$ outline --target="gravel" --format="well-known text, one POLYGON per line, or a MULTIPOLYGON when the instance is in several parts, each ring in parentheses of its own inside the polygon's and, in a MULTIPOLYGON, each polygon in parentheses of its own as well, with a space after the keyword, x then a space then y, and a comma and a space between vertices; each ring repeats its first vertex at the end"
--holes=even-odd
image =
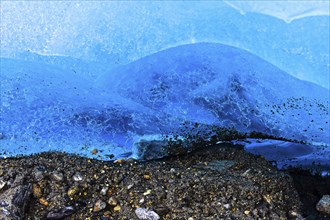
MULTIPOLYGON (((34 194, 24 200, 22 204, 26 205, 23 214, 26 220, 34 219, 117 219, 220 219, 300 219, 302 214, 301 209, 302 205, 290 175, 275 168, 268 162, 264 158, 248 154, 240 147, 222 144, 204 148, 188 154, 144 162, 131 160, 117 160, 116 163, 96 160, 56 152, 44 153, 27 157, 0 159, 0 167, 4 168, 0 177, 7 185, 0 190, 0 195, 10 194, 10 190, 17 186, 12 185, 19 174, 24 179, 17 185, 30 187, 25 194, 34 194)), ((17 206, 6 199, 8 206, 0 208, 0 213, 7 213, 17 206)), ((4 204, 4 199, 0 199, 0 204, 4 204)))

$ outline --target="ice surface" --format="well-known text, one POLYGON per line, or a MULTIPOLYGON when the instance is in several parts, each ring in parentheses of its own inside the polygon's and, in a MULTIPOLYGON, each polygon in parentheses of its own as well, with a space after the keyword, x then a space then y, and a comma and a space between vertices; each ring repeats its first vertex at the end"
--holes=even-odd
MULTIPOLYGON (((108 66, 120 64, 125 64, 164 49, 184 44, 203 42, 214 42, 238 47, 249 51, 272 63, 292 75, 318 84, 329 89, 329 1, 236 1, 214 2, 152 2, 84 1, 80 2, 72 1, 63 2, 53 1, 28 2, 24 1, 1 1, 1 57, 20 57, 28 51, 39 54, 68 56, 91 61, 104 62, 108 66), (294 20, 286 24, 285 20, 294 20)), ((27 54, 24 59, 32 59, 27 54)))
POLYGON ((275 0, 269 1, 258 1, 256 4, 256 1, 226 1, 224 2, 236 9, 242 14, 249 12, 253 12, 260 13, 273 16, 283 20, 289 23, 294 20, 310 16, 329 15, 330 2, 326 0, 310 1, 298 1, 300 0, 283 1, 275 0))
MULTIPOLYGON (((64 2, 50 1, 29 2, 21 1, 1 1, 1 61, 0 153, 4 156, 33 153, 51 150, 61 150, 104 159, 136 150, 134 144, 143 139, 157 140, 175 137, 184 140, 188 137, 209 139, 214 134, 214 127, 233 128, 243 133, 254 131, 277 137, 301 141, 327 148, 330 144, 329 135, 329 1, 234 1, 212 2, 166 2, 68 1, 64 2), (99 149, 97 156, 89 153, 95 148, 99 149)), ((313 149, 312 153, 295 157, 319 158, 320 152, 330 155, 328 150, 320 151, 313 149)), ((287 154, 294 156, 293 149, 287 154)))
MULTIPOLYGON (((294 78, 271 64, 243 50, 220 44, 202 43, 180 46, 162 51, 129 64, 120 66, 99 76, 95 82, 82 77, 77 77, 75 72, 69 72, 44 63, 21 61, 3 58, 1 60, 2 85, 1 94, 1 130, 4 135, 2 141, 2 151, 10 154, 29 152, 37 146, 44 150, 60 150, 80 146, 77 152, 85 152, 96 146, 109 154, 112 148, 122 147, 122 152, 134 150, 134 142, 140 136, 151 135, 174 135, 185 136, 197 132, 208 132, 211 126, 233 128, 244 133, 255 131, 270 135, 299 141, 316 142, 329 145, 329 91, 317 85, 294 78), (195 131, 196 123, 201 126, 195 131)), ((106 158, 104 152, 102 157, 106 158)))

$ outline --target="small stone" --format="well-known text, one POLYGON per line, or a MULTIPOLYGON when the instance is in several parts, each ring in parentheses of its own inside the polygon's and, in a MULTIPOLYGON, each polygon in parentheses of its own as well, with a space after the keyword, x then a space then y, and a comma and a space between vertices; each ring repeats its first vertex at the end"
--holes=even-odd
POLYGON ((131 184, 127 186, 127 189, 130 190, 134 185, 135 184, 131 184))
POLYGON ((48 206, 49 204, 49 203, 46 199, 42 198, 40 198, 39 201, 39 203, 45 206, 48 206))
POLYGON ((46 217, 46 219, 53 220, 57 220, 64 219, 64 218, 69 216, 73 214, 74 212, 74 208, 72 206, 68 206, 66 207, 65 207, 61 209, 53 210, 49 212, 48 213, 46 217))
POLYGON ((191 217, 189 217, 188 220, 195 220, 191 217))
POLYGON ((224 206, 227 210, 228 208, 229 210, 230 206, 229 204, 225 204, 224 206))
POLYGON ((101 195, 106 195, 109 188, 110 187, 105 186, 103 187, 102 188, 100 192, 101 195))
POLYGON ((149 190, 148 190, 142 194, 145 195, 143 196, 149 195, 151 192, 150 188, 149 190))
POLYGON ((118 205, 114 207, 114 211, 117 212, 119 212, 121 209, 122 208, 118 205))
POLYGON ((119 164, 121 164, 125 162, 125 159, 118 159, 114 161, 114 163, 119 164))
POLYGON ((98 153, 98 150, 96 148, 92 150, 91 153, 94 155, 98 153))
POLYGON ((151 178, 151 176, 147 174, 146 174, 143 176, 145 180, 150 180, 151 178))
POLYGON ((115 199, 117 198, 111 197, 108 199, 108 204, 111 206, 116 206, 118 203, 119 202, 115 199))
POLYGON ((245 210, 244 213, 245 215, 249 215, 250 211, 249 210, 245 210))
MULTIPOLYGON (((11 214, 7 209, 3 208, 2 207, 1 212, 0 214, 2 214, 6 216, 10 215, 11 214)), ((2 215, 0 215, 0 216, 1 216, 2 215)))
POLYGON ((175 168, 171 168, 170 171, 170 173, 175 173, 176 172, 175 168))
POLYGON ((34 196, 38 198, 42 197, 42 190, 39 184, 35 183, 32 185, 32 192, 34 196))
POLYGON ((77 186, 74 186, 70 188, 67 193, 68 196, 71 197, 77 193, 79 189, 77 186))
POLYGON ((107 191, 107 195, 110 196, 113 194, 113 188, 111 188, 107 191))
POLYGON ((159 215, 155 212, 151 210, 147 211, 149 210, 142 208, 137 208, 135 211, 135 213, 138 218, 138 219, 143 220, 158 220, 160 219, 159 215))
POLYGON ((102 210, 106 207, 106 203, 105 202, 101 200, 97 200, 94 206, 93 211, 94 212, 98 212, 102 210))
POLYGON ((323 196, 317 204, 316 207, 317 211, 319 211, 321 213, 328 215, 330 215, 330 195, 323 195, 323 196))
POLYGON ((269 204, 273 203, 272 202, 272 196, 268 194, 264 195, 263 196, 264 200, 269 204))
POLYGON ((139 201, 140 204, 144 203, 145 199, 144 201, 144 198, 141 198, 139 201))
POLYGON ((10 205, 5 201, 0 201, 0 207, 5 207, 10 205))
POLYGON ((33 170, 33 175, 35 179, 35 180, 40 181, 44 176, 44 174, 45 172, 43 167, 38 167, 33 170))
POLYGON ((6 182, 0 179, 0 190, 5 187, 6 183, 6 182))
POLYGON ((171 211, 170 210, 168 207, 160 205, 160 206, 155 207, 154 210, 155 212, 161 216, 164 216, 171 211))
POLYGON ((60 182, 63 181, 64 176, 63 175, 61 172, 53 172, 51 176, 51 179, 54 181, 60 182))
POLYGON ((109 211, 107 211, 103 213, 103 217, 109 219, 111 216, 111 212, 109 211))
POLYGON ((73 180, 77 182, 84 180, 83 179, 82 175, 80 175, 82 174, 78 172, 73 175, 73 180))

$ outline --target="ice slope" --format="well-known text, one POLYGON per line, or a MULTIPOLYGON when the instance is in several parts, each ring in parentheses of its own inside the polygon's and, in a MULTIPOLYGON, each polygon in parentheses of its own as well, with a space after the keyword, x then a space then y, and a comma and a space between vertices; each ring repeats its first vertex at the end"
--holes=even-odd
POLYGON ((54 150, 73 152, 92 157, 100 156, 104 159, 109 159, 108 155, 134 151, 134 142, 144 136, 159 138, 163 135, 190 135, 196 123, 202 124, 199 131, 207 132, 208 125, 212 125, 236 129, 242 132, 256 131, 284 138, 310 142, 319 142, 329 146, 329 90, 315 84, 297 79, 262 59, 246 51, 226 45, 210 43, 201 43, 181 46, 165 50, 131 63, 104 72, 95 82, 84 77, 78 77, 74 71, 55 65, 50 65, 40 62, 31 62, 1 58, 1 122, 0 131, 2 135, 0 142, 2 155, 8 156, 54 150), (94 147, 99 149, 99 155, 89 154, 94 147))
POLYGON ((127 65, 122 66, 100 77, 97 81, 97 87, 103 87, 105 93, 114 94, 133 101, 154 110, 158 114, 163 113, 177 117, 185 121, 192 121, 205 124, 214 124, 218 126, 232 127, 244 132, 257 131, 289 139, 312 142, 320 142, 329 144, 329 90, 308 82, 299 80, 293 77, 269 63, 243 50, 229 46, 211 43, 201 43, 181 46, 162 51, 127 65))

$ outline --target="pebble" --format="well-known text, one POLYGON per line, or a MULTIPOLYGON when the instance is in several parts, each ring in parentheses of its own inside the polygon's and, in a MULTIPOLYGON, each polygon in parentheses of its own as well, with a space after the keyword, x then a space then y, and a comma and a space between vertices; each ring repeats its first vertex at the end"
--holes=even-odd
POLYGON ((0 207, 5 207, 10 205, 5 201, 0 201, 0 207))
POLYGON ((144 196, 148 195, 152 192, 151 191, 149 188, 147 191, 143 193, 144 196))
POLYGON ((116 206, 118 203, 117 199, 113 197, 110 197, 108 200, 108 204, 111 206, 116 206))
POLYGON ((98 150, 96 149, 94 149, 90 152, 94 155, 98 153, 98 150))
POLYGON ((99 200, 96 201, 95 206, 94 204, 93 212, 97 212, 102 210, 106 207, 106 203, 103 201, 99 199, 99 200))
POLYGON ((224 206, 227 210, 228 208, 229 210, 230 206, 229 204, 225 204, 224 206))
POLYGON ((160 219, 159 215, 155 212, 151 210, 148 211, 147 209, 143 208, 137 208, 135 211, 135 213, 138 218, 138 219, 143 220, 156 220, 160 219))
POLYGON ((119 212, 121 209, 122 208, 118 205, 114 207, 114 211, 117 212, 119 212))
POLYGON ((79 189, 77 186, 74 186, 70 188, 67 193, 68 196, 71 197, 77 193, 79 189))
POLYGON ((150 180, 151 178, 151 176, 147 174, 145 174, 144 177, 145 180, 150 180))
POLYGON ((38 167, 33 170, 33 175, 36 180, 39 181, 43 178, 44 174, 44 172, 45 172, 43 167, 38 167))
POLYGON ((54 181, 60 182, 63 181, 64 176, 63 175, 61 172, 53 172, 51 176, 51 179, 54 181))
POLYGON ((39 184, 34 183, 32 186, 32 192, 34 196, 38 198, 42 197, 42 190, 39 184))
POLYGON ((11 214, 7 209, 3 208, 2 207, 1 212, 2 214, 6 216, 10 215, 11 214))
POLYGON ((73 175, 73 180, 77 182, 84 180, 83 179, 82 175, 80 175, 82 174, 78 172, 73 175))
POLYGON ((109 211, 105 211, 107 212, 104 212, 102 217, 105 217, 103 218, 109 219, 111 216, 111 212, 109 211))
POLYGON ((5 181, 1 180, 0 181, 0 190, 5 187, 6 183, 5 181))
POLYGON ((109 188, 110 187, 105 186, 103 187, 102 188, 100 192, 101 195, 106 195, 109 188))
POLYGON ((47 213, 46 219, 49 220, 57 220, 64 219, 64 218, 69 216, 73 214, 74 212, 74 208, 71 206, 67 206, 61 209, 53 210, 47 213))
POLYGON ((46 199, 42 198, 40 198, 39 201, 39 203, 45 206, 48 206, 49 204, 49 203, 46 199))
POLYGON ((319 211, 321 213, 328 215, 330 215, 330 195, 323 195, 323 196, 317 204, 316 207, 317 211, 319 211))

